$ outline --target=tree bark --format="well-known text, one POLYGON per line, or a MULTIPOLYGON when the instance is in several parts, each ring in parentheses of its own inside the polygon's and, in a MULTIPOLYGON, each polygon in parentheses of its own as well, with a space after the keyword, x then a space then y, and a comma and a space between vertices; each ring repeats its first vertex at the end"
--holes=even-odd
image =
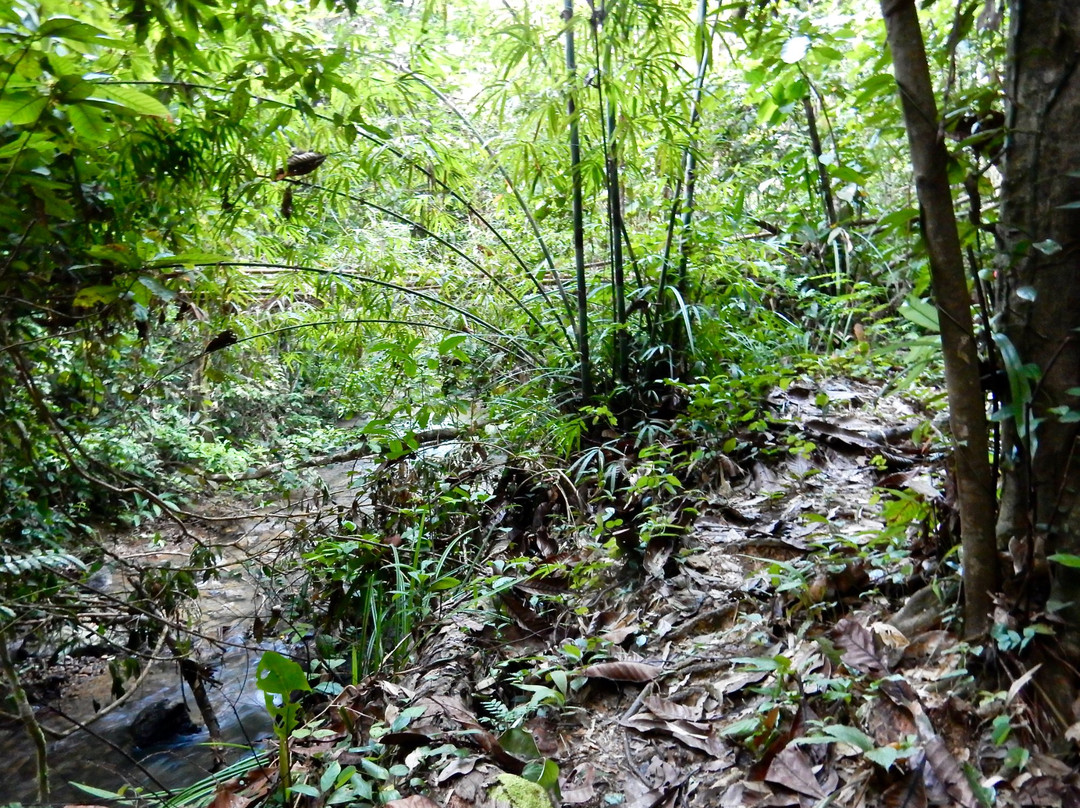
POLYGON ((996 495, 988 454, 985 400, 981 387, 968 286, 947 170, 948 157, 931 81, 915 0, 880 0, 910 145, 916 189, 922 213, 923 235, 929 255, 932 285, 938 311, 951 425, 962 536, 965 637, 975 639, 988 633, 993 593, 999 589, 999 569, 995 538, 996 495))
POLYGON ((1012 0, 1010 7, 1010 39, 1007 124, 1009 133, 1004 160, 1000 232, 1005 249, 999 279, 1000 329, 1005 347, 1015 352, 1011 368, 1004 355, 1013 382, 1012 418, 1003 424, 1004 481, 997 541, 1012 551, 1014 567, 1019 571, 1021 603, 1062 616, 1056 651, 1075 666, 1080 657, 1080 570, 1046 562, 1046 556, 1056 553, 1080 555, 1080 459, 1076 448, 1080 425, 1069 421, 1068 412, 1080 409, 1080 397, 1069 392, 1080 387, 1080 210, 1075 207, 1080 201, 1080 73, 1080 4, 1048 0, 1012 0), (1025 386, 1016 365, 1038 367, 1037 377, 1025 386))

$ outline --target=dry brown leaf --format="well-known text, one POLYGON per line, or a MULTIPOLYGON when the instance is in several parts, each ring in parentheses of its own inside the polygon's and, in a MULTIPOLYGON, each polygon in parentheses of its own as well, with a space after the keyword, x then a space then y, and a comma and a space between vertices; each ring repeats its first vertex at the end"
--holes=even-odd
POLYGON ((207 808, 244 808, 249 804, 250 800, 248 797, 242 796, 235 791, 227 783, 219 786, 217 789, 214 798, 207 808))
POLYGON ((897 628, 890 624, 878 621, 872 624, 870 628, 877 637, 888 647, 901 649, 906 648, 909 644, 907 637, 897 628))
POLYGON ((426 796, 418 795, 413 795, 401 799, 395 800, 385 803, 385 808, 441 808, 438 804, 426 796))
POLYGON ((651 577, 662 580, 665 576, 663 570, 675 547, 675 540, 668 536, 659 536, 650 540, 646 548, 643 563, 645 570, 651 577))
POLYGON ((817 419, 809 419, 803 425, 804 430, 817 436, 829 439, 834 445, 839 444, 843 446, 878 451, 884 450, 886 447, 858 432, 817 419))
POLYGON ((797 792, 818 799, 824 798, 826 795, 813 773, 806 753, 799 746, 789 745, 775 757, 763 779, 768 782, 778 784, 797 792))
POLYGON ((880 674, 886 672, 886 666, 877 654, 874 644, 873 636, 867 628, 854 620, 846 617, 838 623, 833 631, 836 644, 842 651, 841 659, 847 665, 856 670, 872 674, 880 674))
POLYGON ((702 719, 703 711, 700 706, 691 706, 677 703, 658 696, 650 696, 644 700, 644 706, 657 717, 667 719, 698 721, 702 719))
POLYGON ((927 761, 933 774, 944 787, 948 795, 959 806, 966 808, 975 808, 977 802, 972 789, 960 765, 940 737, 936 736, 924 740, 924 749, 927 761))
POLYGON ((1030 681, 1041 667, 1041 663, 1039 663, 1019 677, 1010 687, 1007 694, 1006 704, 1011 703, 1019 693, 1022 688, 1030 681))
POLYGON ((1020 788, 1017 793, 1017 798, 1023 806, 1056 808, 1065 804, 1065 797, 1066 787, 1059 779, 1049 776, 1039 776, 1027 780, 1020 788))
POLYGON ((435 780, 436 785, 441 785, 447 782, 454 777, 468 774, 473 771, 478 761, 477 756, 470 756, 463 758, 455 758, 436 775, 435 780))
POLYGON ((574 805, 589 802, 595 798, 595 788, 594 783, 596 770, 592 764, 584 764, 566 778, 567 784, 561 787, 562 805, 574 805), (579 774, 581 778, 580 782, 576 782, 579 774))
POLYGON ((616 681, 637 682, 641 683, 650 681, 657 677, 663 671, 659 668, 648 664, 632 662, 611 662, 592 665, 581 671, 581 675, 590 678, 598 678, 616 681))

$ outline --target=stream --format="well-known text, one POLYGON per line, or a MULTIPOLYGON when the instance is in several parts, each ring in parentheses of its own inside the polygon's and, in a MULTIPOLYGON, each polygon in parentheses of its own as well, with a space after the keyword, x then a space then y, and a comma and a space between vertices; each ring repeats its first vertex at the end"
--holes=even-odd
MULTIPOLYGON (((212 773, 209 738, 189 689, 183 684, 175 662, 157 662, 125 703, 95 719, 95 710, 111 702, 111 677, 104 661, 92 660, 80 674, 78 685, 46 705, 35 706, 38 721, 57 732, 71 727, 64 713, 90 725, 48 745, 52 802, 86 803, 89 796, 73 782, 115 792, 126 783, 152 791, 183 789, 212 773), (131 729, 140 713, 163 700, 169 705, 186 703, 199 732, 178 736, 144 751, 136 746, 131 729), (150 780, 133 762, 134 758, 154 779, 150 780)), ((265 746, 261 743, 273 734, 262 693, 255 687, 255 670, 264 648, 282 647, 269 638, 261 648, 249 637, 255 616, 266 618, 274 604, 253 572, 237 565, 238 572, 199 585, 197 634, 216 638, 214 643, 203 642, 201 661, 213 664, 215 685, 207 687, 225 742, 237 745, 229 750, 228 760, 235 760, 265 746)), ((303 502, 269 509, 266 517, 250 517, 234 522, 208 522, 201 539, 220 548, 223 567, 264 552, 277 553, 277 539, 292 530, 303 502)), ((36 764, 31 744, 22 726, 0 726, 0 753, 7 776, 0 780, 0 802, 36 802, 36 764)), ((318 506, 352 506, 357 495, 355 472, 371 469, 365 461, 328 466, 318 471, 329 498, 323 497, 318 506)), ((176 563, 182 552, 159 544, 149 545, 144 537, 125 536, 117 540, 117 545, 146 564, 176 563)), ((125 583, 107 580, 119 596, 125 583)))

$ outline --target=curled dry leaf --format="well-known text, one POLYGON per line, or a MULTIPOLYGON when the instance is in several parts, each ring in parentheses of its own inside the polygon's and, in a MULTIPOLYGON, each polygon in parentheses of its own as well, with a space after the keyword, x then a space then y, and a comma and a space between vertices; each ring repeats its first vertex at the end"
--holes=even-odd
POLYGON ((663 672, 660 668, 643 663, 629 662, 611 662, 592 665, 581 671, 581 676, 604 679, 611 681, 637 682, 642 683, 651 681, 663 672))
POLYGON ((909 641, 902 631, 888 623, 882 622, 877 622, 871 625, 871 629, 876 636, 880 639, 886 647, 903 649, 909 645, 909 641))

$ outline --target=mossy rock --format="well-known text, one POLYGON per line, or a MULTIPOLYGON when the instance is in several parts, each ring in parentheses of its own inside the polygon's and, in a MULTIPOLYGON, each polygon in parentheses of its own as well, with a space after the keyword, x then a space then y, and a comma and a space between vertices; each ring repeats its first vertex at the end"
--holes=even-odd
POLYGON ((552 808, 552 802, 546 790, 539 784, 512 774, 503 773, 498 775, 496 784, 490 789, 489 796, 494 806, 509 808, 552 808))

